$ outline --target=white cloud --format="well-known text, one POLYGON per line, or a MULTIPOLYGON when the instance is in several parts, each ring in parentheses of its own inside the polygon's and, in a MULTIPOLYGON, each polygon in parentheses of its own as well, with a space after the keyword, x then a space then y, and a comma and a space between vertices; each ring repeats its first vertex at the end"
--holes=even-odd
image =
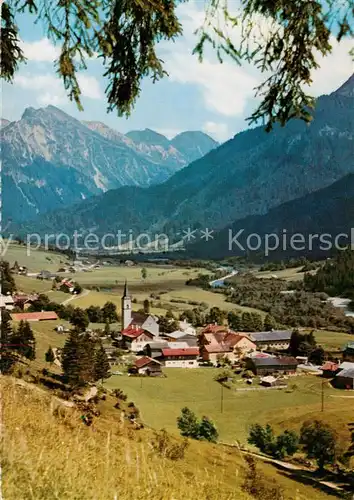
MULTIPOLYGON (((192 56, 192 51, 198 40, 194 31, 204 24, 204 6, 196 1, 179 6, 178 13, 183 26, 183 37, 177 40, 174 44, 166 43, 161 44, 163 55, 171 81, 186 84, 194 85, 200 89, 206 108, 226 117, 244 117, 247 104, 255 98, 255 88, 266 79, 267 75, 261 73, 255 67, 244 63, 240 68, 232 59, 220 64, 212 50, 207 48, 203 62, 199 63, 196 55, 192 56)), ((344 40, 339 44, 332 39, 333 52, 329 57, 317 59, 321 67, 312 73, 313 83, 308 92, 315 96, 335 91, 353 72, 353 63, 349 55, 352 44, 351 40, 344 40)), ((260 26, 254 31, 253 36, 266 39, 269 34, 269 21, 259 18, 260 26)), ((232 40, 239 39, 240 32, 239 28, 234 28, 232 32, 232 40)))
POLYGON ((18 74, 15 79, 15 85, 28 90, 34 91, 38 93, 36 100, 39 105, 46 105, 51 104, 56 105, 65 104, 68 100, 60 79, 51 74, 33 75, 29 74, 25 75, 18 74))
POLYGON ((254 95, 254 88, 258 83, 257 79, 245 70, 230 62, 225 62, 222 64, 205 59, 202 63, 198 63, 195 56, 174 52, 169 59, 167 66, 171 81, 187 84, 192 84, 196 85, 201 89, 204 101, 208 109, 229 117, 242 115, 246 106, 247 100, 254 95))
MULTIPOLYGON (((25 56, 29 61, 38 62, 54 62, 59 57, 61 50, 60 46, 55 46, 48 38, 44 37, 42 39, 30 42, 23 41, 22 40, 20 44, 25 56)), ((93 57, 88 59, 91 60, 97 58, 98 54, 94 53, 93 57)), ((77 56, 77 61, 79 58, 77 56)))
POLYGON ((102 96, 102 92, 98 80, 93 76, 86 74, 80 73, 82 74, 78 74, 78 82, 83 96, 88 98, 95 99, 100 99, 102 96))
POLYGON ((331 40, 332 48, 332 54, 326 57, 318 57, 317 61, 321 67, 313 72, 313 83, 309 90, 313 95, 318 96, 324 94, 328 94, 336 90, 350 77, 354 70, 354 64, 349 52, 352 47, 352 40, 348 39, 342 40, 339 44, 334 38, 331 40))
MULTIPOLYGON (((15 79, 15 85, 28 90, 37 91, 37 103, 40 105, 46 105, 50 104, 55 105, 63 105, 69 103, 69 100, 67 96, 61 79, 53 74, 47 73, 48 74, 36 75, 29 74, 25 75, 18 74, 15 79)), ((78 81, 82 92, 82 96, 92 99, 100 99, 102 94, 98 80, 93 76, 82 74, 78 74, 78 81)))
POLYGON ((60 53, 60 49, 52 44, 48 38, 43 38, 37 41, 29 42, 21 41, 21 47, 25 56, 29 61, 44 62, 52 62, 57 59, 60 53))
POLYGON ((162 56, 166 61, 166 67, 171 81, 186 84, 197 85, 201 91, 206 107, 210 110, 229 117, 242 116, 248 100, 254 96, 254 87, 258 85, 259 81, 254 75, 254 70, 247 65, 239 68, 234 61, 226 61, 222 64, 216 59, 214 51, 207 50, 202 63, 199 63, 197 56, 191 53, 198 40, 195 34, 196 29, 203 25, 204 11, 196 2, 180 5, 178 13, 183 26, 183 37, 174 44, 167 43, 161 44, 162 50, 166 57, 162 56))
POLYGON ((230 134, 228 129, 228 125, 224 123, 218 123, 211 121, 207 121, 209 122, 204 123, 202 129, 204 132, 210 135, 220 142, 222 142, 230 138, 230 134))

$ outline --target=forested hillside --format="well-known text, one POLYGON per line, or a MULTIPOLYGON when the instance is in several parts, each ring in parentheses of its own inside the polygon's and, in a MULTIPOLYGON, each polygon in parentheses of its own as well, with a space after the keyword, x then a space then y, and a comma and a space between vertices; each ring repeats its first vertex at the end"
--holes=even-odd
POLYGON ((334 259, 329 261, 322 267, 314 275, 306 274, 304 280, 305 287, 307 291, 325 292, 331 295, 338 295, 347 297, 354 300, 354 250, 347 250, 338 254, 334 259))

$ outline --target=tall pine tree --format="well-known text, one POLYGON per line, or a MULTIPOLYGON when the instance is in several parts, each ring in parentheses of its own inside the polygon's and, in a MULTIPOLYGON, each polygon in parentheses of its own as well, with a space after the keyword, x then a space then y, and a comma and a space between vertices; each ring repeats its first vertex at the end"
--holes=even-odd
POLYGON ((100 349, 97 349, 95 353, 94 368, 94 375, 95 381, 101 380, 103 384, 103 380, 109 377, 109 373, 110 367, 108 359, 106 353, 102 344, 101 344, 99 348, 100 349))
POLYGON ((45 354, 45 361, 51 365, 52 365, 53 361, 54 363, 55 358, 54 353, 51 346, 50 346, 45 354))
POLYGON ((1 286, 1 291, 2 295, 13 294, 16 289, 15 281, 10 270, 9 262, 5 261, 1 261, 0 264, 1 286))
POLYGON ((0 311, 0 334, 1 332, 0 345, 1 350, 0 365, 1 373, 3 374, 10 373, 13 367, 16 362, 17 358, 13 350, 13 333, 8 312, 6 311, 0 311))
POLYGON ((21 321, 16 332, 14 334, 14 338, 16 345, 16 349, 18 353, 22 356, 26 357, 27 359, 31 360, 35 359, 36 355, 36 345, 35 338, 32 331, 31 327, 27 321, 21 321))
POLYGON ((62 367, 65 377, 70 385, 77 386, 83 385, 94 380, 94 345, 89 335, 81 333, 78 329, 74 329, 65 343, 62 353, 62 367))

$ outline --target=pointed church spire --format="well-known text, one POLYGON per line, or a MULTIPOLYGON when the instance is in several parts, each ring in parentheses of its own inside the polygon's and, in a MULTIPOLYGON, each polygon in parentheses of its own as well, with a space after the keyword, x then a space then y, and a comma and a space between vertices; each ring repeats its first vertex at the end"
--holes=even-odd
POLYGON ((126 278, 125 281, 124 292, 123 297, 129 297, 128 287, 126 278))

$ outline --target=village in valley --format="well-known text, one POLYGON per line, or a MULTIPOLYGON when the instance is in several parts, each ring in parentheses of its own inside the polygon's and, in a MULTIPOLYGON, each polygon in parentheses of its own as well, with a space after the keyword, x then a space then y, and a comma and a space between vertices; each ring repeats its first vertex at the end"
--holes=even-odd
MULTIPOLYGON (((149 427, 166 430, 173 435, 194 436, 180 422, 196 419, 209 429, 205 437, 193 437, 240 447, 244 453, 262 453, 291 460, 299 445, 276 451, 276 439, 268 451, 259 444, 258 434, 269 428, 273 434, 284 432, 297 442, 297 434, 315 412, 321 422, 336 429, 338 445, 344 454, 348 445, 354 389, 354 348, 351 312, 332 305, 323 293, 307 295, 296 290, 306 275, 307 263, 276 271, 267 271, 263 268, 241 263, 238 269, 224 263, 138 259, 121 260, 84 258, 38 249, 28 256, 20 243, 12 243, 3 266, 4 284, 0 304, 5 326, 14 337, 32 347, 19 353, 28 359, 11 370, 18 377, 51 390, 68 405, 75 405, 82 413, 82 420, 88 426, 99 426, 99 396, 117 398, 115 420, 128 423, 134 429, 149 427), (249 302, 244 287, 260 300, 279 300, 278 308, 290 324, 249 302), (279 306, 295 300, 299 302, 290 316, 288 310, 279 306), (322 307, 327 324, 318 314, 322 307), (310 306, 315 316, 305 316, 310 306)), ((311 271, 313 277, 321 266, 311 271)), ((298 460, 304 459, 300 452, 298 460)))
MULTIPOLYGON (((335 351, 328 352, 326 357, 321 352, 318 360, 299 355, 290 349, 294 332, 301 336, 300 331, 309 332, 309 328, 277 328, 272 318, 262 324, 269 329, 258 327, 237 331, 222 314, 219 308, 209 304, 210 313, 205 315, 205 322, 196 326, 187 320, 190 315, 172 310, 173 303, 180 305, 188 301, 171 299, 164 317, 151 311, 154 294, 147 294, 139 310, 136 299, 130 291, 128 281, 125 277, 133 267, 136 271, 133 286, 138 281, 144 283, 144 289, 149 290, 148 271, 167 268, 168 272, 174 271, 173 266, 160 266, 140 267, 132 260, 120 260, 120 267, 115 267, 106 261, 80 260, 77 256, 71 261, 62 261, 57 270, 42 270, 35 272, 15 261, 10 269, 14 277, 25 279, 27 293, 20 289, 11 295, 0 295, 0 308, 10 311, 13 322, 56 322, 54 329, 58 334, 67 335, 70 331, 70 323, 61 324, 57 311, 46 310, 34 311, 41 294, 36 291, 36 279, 48 289, 48 298, 57 291, 61 292, 61 305, 80 305, 80 298, 87 294, 88 309, 98 307, 94 302, 96 295, 83 288, 74 275, 88 273, 99 276, 98 284, 101 280, 100 270, 109 270, 103 275, 112 277, 116 271, 121 280, 115 280, 116 302, 109 305, 113 308, 112 316, 101 321, 105 323, 101 328, 92 321, 92 326, 85 328, 86 332, 102 341, 110 365, 114 367, 122 363, 129 366, 129 375, 159 376, 174 375, 166 368, 186 368, 228 367, 238 374, 242 373, 245 385, 254 385, 254 381, 264 387, 286 387, 289 378, 301 374, 321 375, 332 379, 333 388, 354 389, 354 343, 350 340, 335 351), (137 281, 137 273, 142 275, 137 281), (123 295, 117 295, 121 289, 123 295)), ((222 276, 209 282, 212 291, 223 285, 226 278, 234 276, 237 272, 227 267, 216 267, 216 272, 222 276)), ((60 349, 55 349, 57 363, 60 364, 60 349)), ((202 309, 208 309, 208 304, 203 303, 202 309)), ((168 286, 168 276, 163 284, 168 286)), ((190 272, 185 270, 184 275, 189 276, 190 272)), ((200 272, 194 269, 194 275, 200 272)), ((315 339, 313 346, 317 347, 315 339)))

